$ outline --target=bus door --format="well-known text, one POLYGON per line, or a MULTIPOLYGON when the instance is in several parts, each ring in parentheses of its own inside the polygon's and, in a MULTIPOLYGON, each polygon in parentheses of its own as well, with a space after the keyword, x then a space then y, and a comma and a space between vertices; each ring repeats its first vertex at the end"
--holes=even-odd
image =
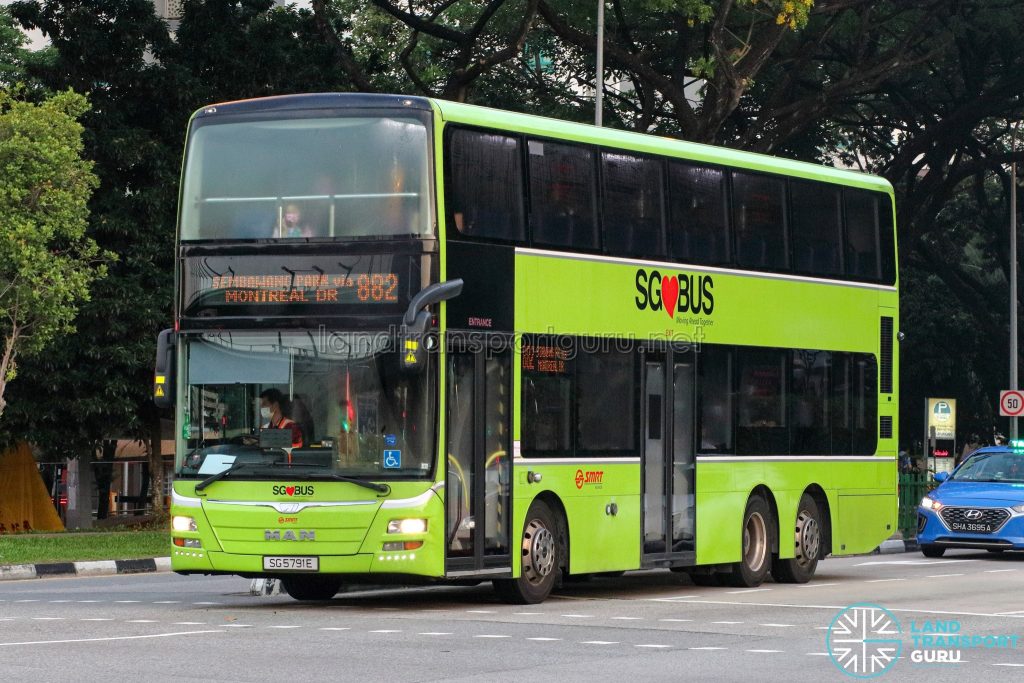
POLYGON ((681 564, 695 560, 695 494, 694 419, 695 389, 694 354, 690 351, 668 350, 647 353, 644 365, 644 447, 642 459, 643 473, 643 564, 648 567, 681 564))
POLYGON ((446 486, 446 576, 479 574, 511 575, 511 423, 512 401, 511 344, 496 345, 483 336, 458 341, 449 351, 447 367, 446 486))

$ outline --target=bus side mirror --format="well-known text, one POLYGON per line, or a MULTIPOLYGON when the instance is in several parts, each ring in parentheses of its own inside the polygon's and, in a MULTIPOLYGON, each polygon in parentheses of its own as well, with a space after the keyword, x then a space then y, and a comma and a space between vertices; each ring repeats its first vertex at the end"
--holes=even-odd
POLYGON ((458 296, 461 292, 464 284, 462 278, 430 285, 413 297, 404 315, 400 332, 397 339, 400 358, 400 368, 404 371, 413 373, 422 371, 426 364, 426 353, 432 350, 436 340, 429 334, 432 317, 428 309, 432 305, 458 296))
POLYGON ((165 329, 158 335, 153 392, 153 400, 156 406, 161 409, 172 408, 174 404, 176 357, 176 341, 173 329, 165 329))

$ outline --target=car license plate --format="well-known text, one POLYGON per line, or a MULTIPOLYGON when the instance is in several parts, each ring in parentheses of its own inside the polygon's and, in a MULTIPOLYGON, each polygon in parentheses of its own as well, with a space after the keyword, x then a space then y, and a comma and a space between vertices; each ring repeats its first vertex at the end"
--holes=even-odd
POLYGON ((267 571, 290 571, 315 572, 319 570, 319 558, 307 556, 263 556, 263 569, 267 571))
POLYGON ((992 525, 984 523, 960 522, 958 523, 951 523, 950 526, 951 530, 956 531, 976 533, 992 533, 994 529, 993 529, 992 525))

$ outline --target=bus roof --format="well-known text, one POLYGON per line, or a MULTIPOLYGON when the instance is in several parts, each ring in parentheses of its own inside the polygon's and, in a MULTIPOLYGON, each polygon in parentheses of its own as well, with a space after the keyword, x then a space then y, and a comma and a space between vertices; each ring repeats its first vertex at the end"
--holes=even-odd
POLYGON ((892 186, 886 179, 870 174, 705 144, 695 143, 673 138, 598 127, 592 125, 441 100, 430 100, 446 121, 563 139, 589 144, 606 145, 653 154, 674 156, 695 161, 766 172, 892 193, 892 186))

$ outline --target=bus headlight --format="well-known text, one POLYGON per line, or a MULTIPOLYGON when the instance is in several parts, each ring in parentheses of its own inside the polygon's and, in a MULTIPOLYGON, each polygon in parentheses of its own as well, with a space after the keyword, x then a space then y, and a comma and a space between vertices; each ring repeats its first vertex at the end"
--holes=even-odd
POLYGON ((427 520, 419 518, 409 518, 411 519, 391 520, 388 525, 387 530, 387 534, 418 534, 425 533, 427 529, 427 520))
POLYGON ((941 510, 944 507, 943 504, 926 496, 921 500, 920 506, 926 509, 937 511, 941 510))
POLYGON ((186 516, 174 516, 172 519, 172 529, 175 531, 197 531, 197 526, 194 518, 186 516))

